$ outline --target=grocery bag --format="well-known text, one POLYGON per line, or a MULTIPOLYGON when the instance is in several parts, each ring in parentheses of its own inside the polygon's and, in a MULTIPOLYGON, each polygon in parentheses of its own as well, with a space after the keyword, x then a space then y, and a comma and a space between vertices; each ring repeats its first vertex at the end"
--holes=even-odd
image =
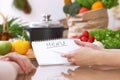
POLYGON ((103 8, 100 9, 92 10, 90 10, 90 11, 75 15, 75 16, 66 15, 67 24, 69 29, 68 30, 68 38, 71 38, 73 36, 79 36, 80 35, 82 31, 87 30, 89 31, 95 29, 104 29, 108 27, 108 16, 107 9, 103 8))

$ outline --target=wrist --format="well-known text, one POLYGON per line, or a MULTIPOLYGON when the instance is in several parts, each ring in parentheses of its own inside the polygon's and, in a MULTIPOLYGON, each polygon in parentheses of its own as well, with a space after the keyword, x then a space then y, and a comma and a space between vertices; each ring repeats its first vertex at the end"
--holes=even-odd
POLYGON ((96 60, 96 65, 105 66, 110 66, 117 67, 115 66, 119 67, 120 65, 120 57, 119 59, 120 55, 119 53, 112 52, 110 49, 110 51, 108 50, 103 50, 105 51, 101 51, 96 57, 97 57, 96 60))
POLYGON ((102 65, 102 61, 101 61, 103 57, 104 56, 102 52, 104 51, 101 50, 93 50, 95 51, 91 52, 92 54, 91 55, 91 59, 89 59, 89 64, 87 64, 91 66, 102 65))
POLYGON ((107 57, 107 54, 105 50, 102 50, 101 52, 101 50, 97 52, 95 58, 95 65, 101 66, 102 65, 106 65, 106 61, 107 61, 105 57, 107 57))

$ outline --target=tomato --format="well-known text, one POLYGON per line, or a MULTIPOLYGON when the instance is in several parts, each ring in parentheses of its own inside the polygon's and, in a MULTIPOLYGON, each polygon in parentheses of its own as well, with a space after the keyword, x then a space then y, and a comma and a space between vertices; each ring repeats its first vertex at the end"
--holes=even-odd
POLYGON ((90 43, 94 42, 95 38, 94 36, 89 36, 87 43, 88 42, 92 42, 90 43))
POLYGON ((89 11, 87 8, 83 7, 78 10, 78 14, 89 11))
POLYGON ((82 36, 81 38, 80 36, 80 40, 84 42, 87 42, 88 40, 89 39, 85 36, 82 36))

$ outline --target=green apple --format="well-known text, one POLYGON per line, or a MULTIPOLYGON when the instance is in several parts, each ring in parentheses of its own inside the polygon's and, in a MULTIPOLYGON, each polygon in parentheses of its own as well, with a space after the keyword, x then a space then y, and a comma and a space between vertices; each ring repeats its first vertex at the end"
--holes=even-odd
POLYGON ((12 45, 10 41, 0 41, 0 55, 4 55, 10 52, 12 48, 12 45))

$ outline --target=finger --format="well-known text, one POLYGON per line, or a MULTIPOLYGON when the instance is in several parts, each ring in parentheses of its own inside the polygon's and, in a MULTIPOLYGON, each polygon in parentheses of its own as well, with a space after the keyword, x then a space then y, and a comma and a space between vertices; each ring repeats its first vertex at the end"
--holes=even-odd
POLYGON ((10 61, 8 60, 10 59, 3 56, 0 58, 0 60, 10 61))
POLYGON ((70 74, 67 74, 63 72, 61 73, 64 77, 69 79, 71 77, 70 74))
POLYGON ((36 70, 36 68, 26 56, 22 57, 24 59, 22 59, 26 67, 26 72, 29 73, 36 70))
POLYGON ((70 69, 69 68, 68 72, 70 75, 74 75, 74 71, 70 69))
POLYGON ((73 63, 76 62, 75 59, 71 58, 68 58, 68 61, 73 63))
POLYGON ((61 56, 67 58, 71 58, 72 54, 68 54, 70 53, 66 54, 61 54, 61 56))
POLYGON ((28 74, 30 72, 30 68, 29 65, 30 67, 28 60, 27 62, 27 58, 26 60, 23 56, 23 59, 21 56, 21 60, 23 61, 24 66, 23 65, 20 67, 24 67, 24 70, 25 74, 28 74))
POLYGON ((70 61, 70 65, 72 65, 76 66, 75 60, 70 59, 66 59, 68 60, 69 63, 70 61))
POLYGON ((29 70, 27 72, 29 73, 35 70, 37 68, 32 64, 31 64, 30 60, 26 58, 28 60, 24 61, 26 64, 26 68, 29 70))
POLYGON ((83 42, 78 40, 74 40, 75 43, 80 46, 84 46, 89 42, 83 42))
POLYGON ((26 75, 28 72, 26 68, 26 65, 23 58, 19 57, 18 56, 18 60, 16 61, 21 68, 24 72, 26 75))
POLYGON ((84 46, 89 47, 94 47, 92 48, 96 47, 96 45, 91 43, 88 43, 84 46))
POLYGON ((23 71, 27 74, 35 70, 36 68, 30 61, 27 57, 25 57, 25 56, 20 58, 23 60, 24 66, 22 66, 26 69, 23 71))
POLYGON ((8 61, 10 61, 10 58, 3 58, 3 60, 8 61))
POLYGON ((72 62, 71 65, 77 66, 77 64, 72 62))
POLYGON ((31 72, 35 72, 36 70, 36 68, 32 63, 31 68, 31 72))
POLYGON ((88 47, 96 49, 98 49, 100 48, 96 45, 89 42, 84 42, 76 40, 75 41, 76 44, 84 47, 88 47))
POLYGON ((67 62, 71 62, 71 59, 70 58, 66 59, 69 61, 67 62))

